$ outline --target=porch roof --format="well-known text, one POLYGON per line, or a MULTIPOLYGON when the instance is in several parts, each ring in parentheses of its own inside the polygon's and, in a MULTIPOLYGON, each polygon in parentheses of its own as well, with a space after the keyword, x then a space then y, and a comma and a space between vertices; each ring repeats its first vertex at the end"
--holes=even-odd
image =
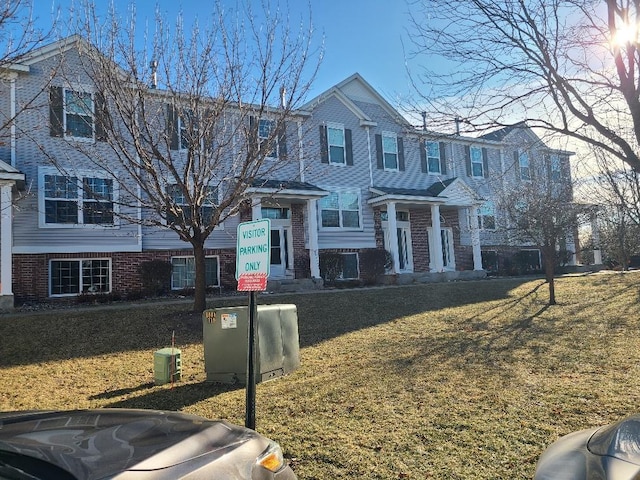
POLYGON ((13 182, 17 184, 18 188, 23 188, 25 181, 25 174, 21 172, 12 166, 6 163, 7 162, 0 161, 0 181, 6 181, 13 182))
POLYGON ((378 206, 383 205, 389 202, 394 202, 412 205, 429 205, 438 204, 442 205, 469 206, 479 204, 480 200, 477 194, 468 185, 458 178, 451 178, 444 180, 439 180, 435 182, 426 189, 410 189, 394 187, 381 187, 375 186, 370 188, 370 192, 376 195, 367 201, 371 206, 378 206))
POLYGON ((260 194, 299 199, 314 199, 321 198, 329 194, 326 190, 309 183, 305 182, 285 180, 267 179, 254 179, 251 185, 246 191, 251 194, 260 194))

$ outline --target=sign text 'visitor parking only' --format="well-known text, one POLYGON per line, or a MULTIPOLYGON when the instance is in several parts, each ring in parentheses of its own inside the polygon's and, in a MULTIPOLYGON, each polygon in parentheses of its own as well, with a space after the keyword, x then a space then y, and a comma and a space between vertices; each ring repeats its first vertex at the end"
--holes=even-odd
POLYGON ((238 281, 237 291, 262 291, 266 290, 267 280, 270 270, 270 252, 271 248, 270 223, 270 219, 262 219, 255 221, 240 223, 237 228, 236 274, 236 278, 238 281))

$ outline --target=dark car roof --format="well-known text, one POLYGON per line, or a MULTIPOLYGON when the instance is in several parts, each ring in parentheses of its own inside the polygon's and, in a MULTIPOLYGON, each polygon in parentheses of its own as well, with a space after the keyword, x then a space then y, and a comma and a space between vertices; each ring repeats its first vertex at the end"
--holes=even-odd
POLYGON ((70 472, 78 478, 97 479, 111 476, 128 469, 152 469, 165 468, 202 454, 219 451, 221 455, 257 436, 253 431, 235 426, 223 421, 214 421, 191 415, 173 412, 123 409, 97 409, 93 410, 28 412, 0 412, 0 451, 13 452, 48 461, 70 472))

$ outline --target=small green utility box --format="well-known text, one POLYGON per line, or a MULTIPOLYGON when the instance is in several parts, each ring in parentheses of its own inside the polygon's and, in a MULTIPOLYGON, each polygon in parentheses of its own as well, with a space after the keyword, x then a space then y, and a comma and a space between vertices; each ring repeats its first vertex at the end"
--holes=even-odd
POLYGON ((181 377, 181 350, 174 348, 164 348, 154 352, 154 384, 159 385, 179 381, 181 377))
MULTIPOLYGON (((203 314, 203 331, 205 366, 208 381, 223 383, 237 383, 246 384, 247 372, 249 311, 247 306, 206 310, 203 314)), ((259 383, 281 377, 300 367, 297 307, 292 304, 257 305, 256 325, 257 323, 255 381, 259 383)))

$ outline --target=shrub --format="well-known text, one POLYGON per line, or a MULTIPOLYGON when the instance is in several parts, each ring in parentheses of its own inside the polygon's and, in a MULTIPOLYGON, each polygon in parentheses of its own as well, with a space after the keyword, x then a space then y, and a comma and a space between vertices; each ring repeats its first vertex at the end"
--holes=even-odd
POLYGON ((341 254, 333 252, 323 252, 319 254, 320 274, 326 285, 335 285, 337 279, 341 274, 343 270, 344 258, 341 254))
POLYGON ((143 262, 140 266, 140 272, 142 280, 143 291, 146 296, 157 296, 166 294, 170 290, 171 272, 171 263, 163 260, 153 260, 151 261, 143 262))
POLYGON ((377 277, 384 274, 386 269, 390 266, 389 263, 391 255, 389 252, 383 249, 366 249, 359 252, 360 266, 360 273, 362 280, 365 285, 374 285, 377 281, 377 277))

